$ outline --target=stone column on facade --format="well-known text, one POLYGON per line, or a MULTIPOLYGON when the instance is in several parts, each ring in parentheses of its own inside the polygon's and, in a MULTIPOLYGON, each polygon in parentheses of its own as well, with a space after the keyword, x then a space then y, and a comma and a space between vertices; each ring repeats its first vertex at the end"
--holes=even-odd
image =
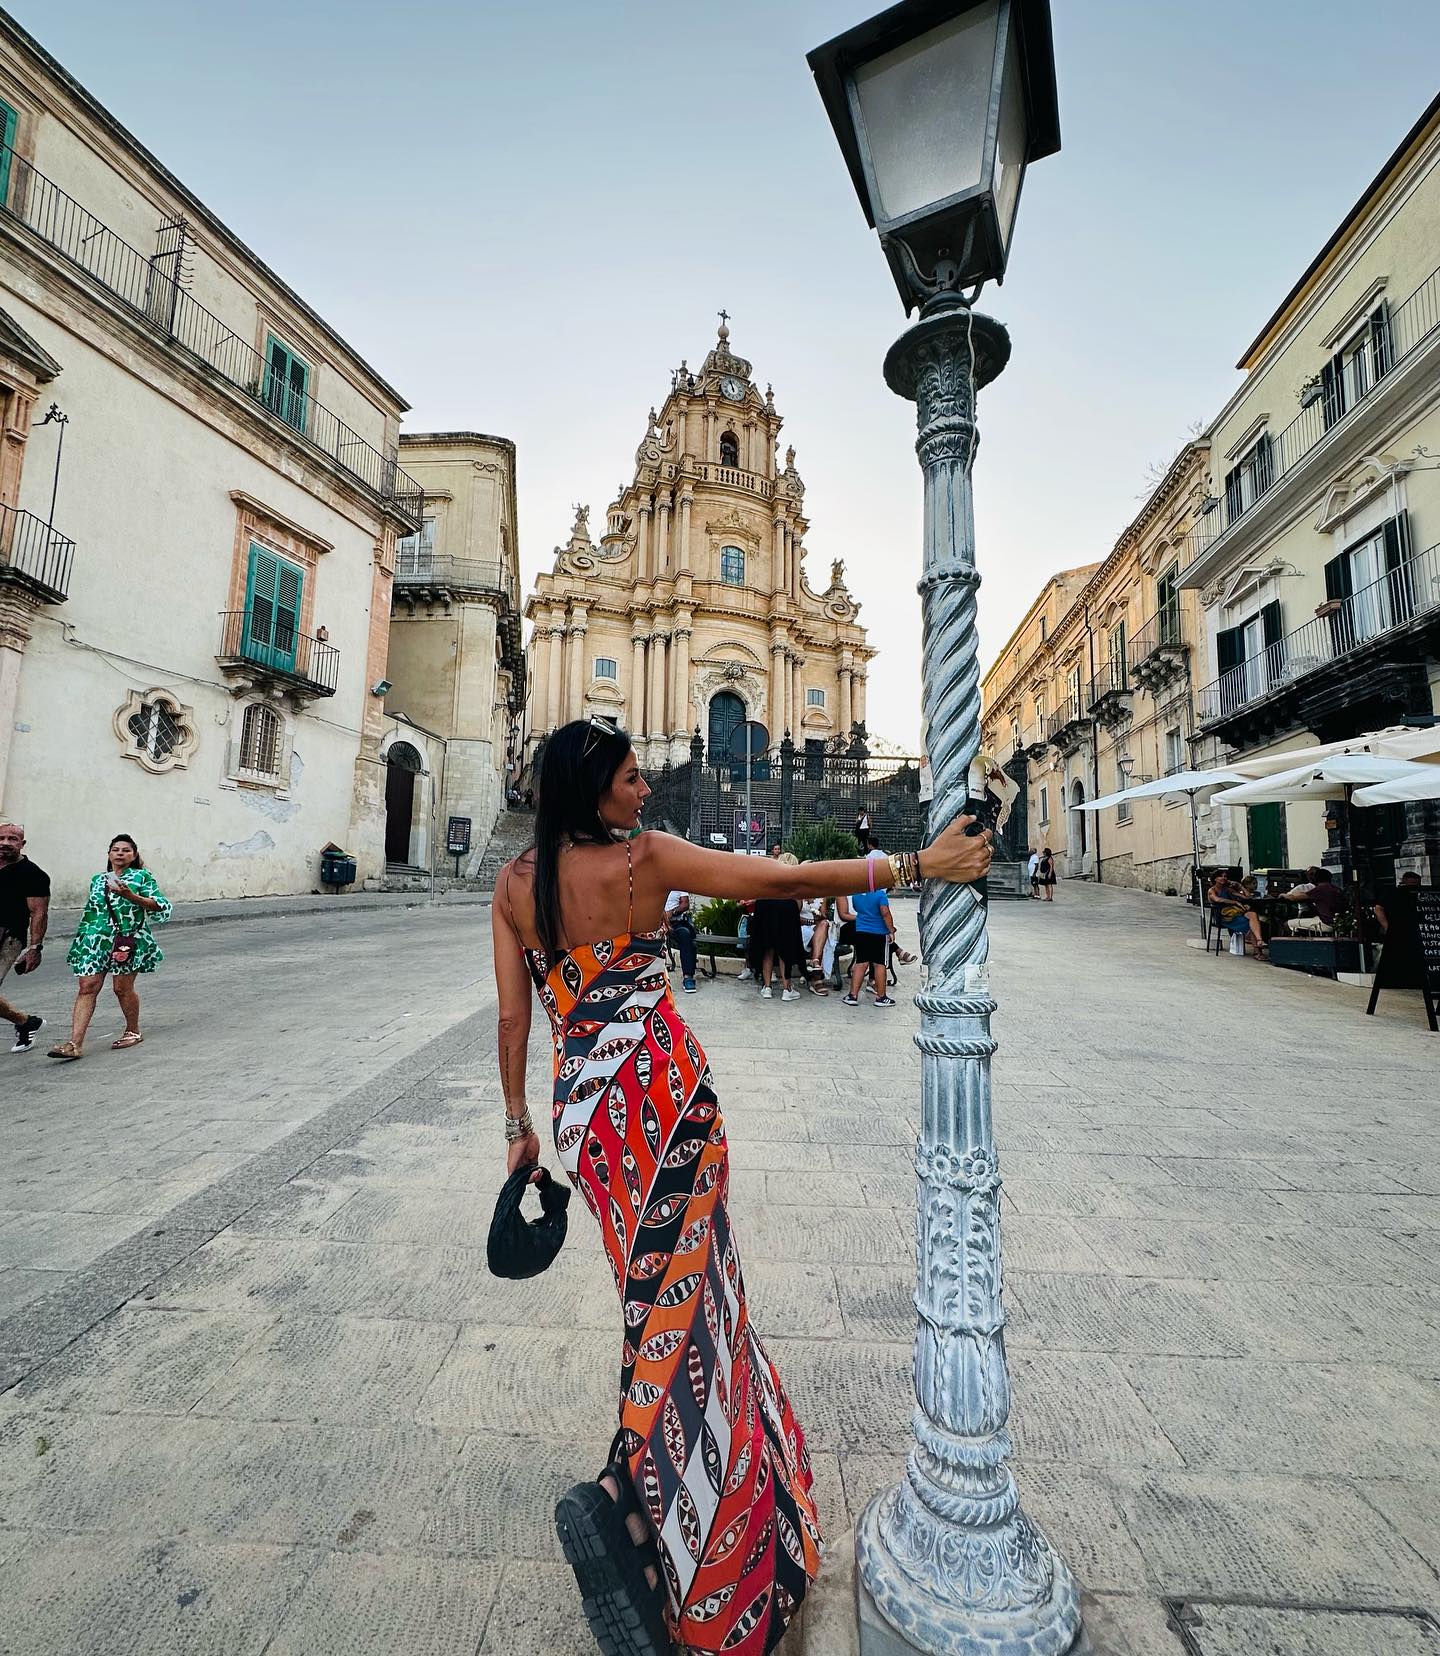
POLYGON ((647 711, 648 733, 654 741, 663 740, 666 735, 666 675, 668 635, 657 626, 651 635, 649 651, 650 664, 649 705, 647 711))
POLYGON ((585 692, 588 682, 588 674, 586 658, 587 610, 584 605, 574 605, 572 609, 567 645, 567 696, 568 700, 567 719, 572 721, 583 717, 585 692))
POLYGON ((801 594, 802 564, 801 554, 802 550, 801 540, 798 531, 791 535, 790 561, 790 589, 792 599, 798 604, 801 594))
POLYGON ((784 559, 784 544, 785 524, 782 512, 776 511, 773 520, 773 537, 771 557, 771 576, 770 589, 772 594, 784 591, 786 587, 784 559))
POLYGON ((670 713, 669 720, 670 734, 678 738, 687 735, 690 728, 691 709, 689 688, 690 662, 691 618, 688 612, 681 612, 672 631, 670 713))
POLYGON ((853 721, 852 684, 853 660, 849 651, 842 653, 838 676, 839 705, 838 710, 840 733, 847 738, 853 721))
POLYGON ((563 690, 563 674, 566 645, 566 630, 562 615, 557 617, 553 613, 549 629, 550 637, 550 653, 548 667, 548 686, 546 694, 546 722, 542 729, 542 734, 558 726, 564 719, 563 690))
POLYGON ((641 500, 637 508, 637 531, 636 576, 637 580, 648 580, 651 574, 651 526, 652 504, 648 497, 641 500))
POLYGON ((628 729, 633 736, 639 737, 646 732, 646 647, 649 629, 649 619, 636 615, 632 624, 632 652, 630 697, 627 712, 628 729))
POLYGON ((800 736, 805 710, 803 676, 805 658, 797 652, 793 658, 792 673, 792 718, 789 728, 793 737, 798 741, 800 736))
POLYGON ((853 723, 864 725, 866 719, 866 700, 867 672, 861 668, 854 673, 852 694, 853 704, 853 723))
POLYGON ((785 713, 785 680, 786 674, 785 647, 781 637, 772 636, 770 651, 771 658, 768 691, 767 721, 769 725, 772 744, 778 742, 783 734, 785 713))
POLYGON ((541 733, 549 729, 549 712, 547 702, 549 687, 550 661, 552 650, 552 636, 550 626, 537 624, 532 631, 532 661, 530 677, 532 692, 530 723, 532 730, 541 733))
POLYGON ((3 809, 8 765, 14 735, 18 685, 24 651, 31 637, 29 622, 35 609, 29 594, 18 587, 0 584, 0 809, 3 809))
POLYGON ((677 565, 679 569, 688 571, 692 568, 691 559, 691 520, 693 500, 693 492, 687 486, 680 497, 679 542, 677 565))
POLYGON ((672 496, 666 492, 659 495, 656 503, 657 515, 655 533, 654 575, 658 578, 664 576, 669 572, 670 552, 670 529, 672 506, 672 496))

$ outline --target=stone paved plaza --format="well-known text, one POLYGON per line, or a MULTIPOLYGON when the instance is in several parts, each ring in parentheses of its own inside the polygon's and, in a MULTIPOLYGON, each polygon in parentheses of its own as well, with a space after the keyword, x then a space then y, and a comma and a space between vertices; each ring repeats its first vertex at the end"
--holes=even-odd
MULTIPOLYGON (((0 1055, 0 1385, 0 1654, 13 1656, 464 1656, 592 1651, 549 1519, 560 1488, 597 1470, 613 1428, 619 1337, 614 1288, 582 1204, 556 1267, 529 1284, 489 1277, 482 1248, 501 1167, 487 910, 419 910, 216 925, 170 933, 166 970, 147 990, 146 1046, 67 1067, 0 1055)), ((996 1063, 1017 1473, 1024 1498, 1087 1588, 1093 1648, 1123 1656, 1434 1656, 1434 1635, 1406 1611, 1440 1612, 1440 1327, 1436 1053, 1417 1004, 1391 996, 1366 1020, 1360 993, 1186 947, 1191 911, 1135 894, 1062 885, 1058 903, 997 906, 992 926, 1001 1051, 996 1063), (1185 1602, 1186 1640, 1168 1626, 1164 1599, 1185 1602)), ((896 1010, 766 1002, 723 978, 684 1003, 714 1063, 733 1152, 732 1206, 755 1317, 809 1433, 831 1556, 793 1648, 815 1656, 852 1651, 848 1531, 867 1497, 898 1474, 908 1437, 913 1135, 918 1081, 912 971, 896 1010)), ((50 971, 35 984, 58 1014, 66 982, 50 971)), ((543 1097, 548 1053, 536 1030, 533 1099, 543 1097)))

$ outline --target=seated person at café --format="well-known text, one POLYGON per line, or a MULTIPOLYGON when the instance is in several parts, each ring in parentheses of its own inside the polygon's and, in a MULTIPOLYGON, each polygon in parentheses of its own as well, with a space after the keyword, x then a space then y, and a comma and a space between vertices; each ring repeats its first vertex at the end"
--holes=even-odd
POLYGON ((667 898, 664 917, 667 943, 676 949, 680 957, 683 992, 692 993, 696 991, 697 935, 688 892, 672 891, 667 898))
POLYGON ((1253 900, 1253 886, 1248 892, 1241 881, 1231 879, 1228 873, 1221 871, 1215 877, 1207 892, 1207 899, 1214 911, 1216 923, 1233 936, 1251 935, 1254 945, 1256 957, 1264 956, 1264 945, 1259 916, 1250 905, 1253 900))
POLYGON ((1289 923, 1291 932, 1328 932, 1332 930, 1336 917, 1348 907, 1348 898, 1341 888, 1334 884, 1330 871, 1322 866, 1306 870, 1314 882, 1306 887, 1297 887, 1288 892, 1280 894, 1282 900, 1306 904, 1313 910, 1313 914, 1299 917, 1289 923))

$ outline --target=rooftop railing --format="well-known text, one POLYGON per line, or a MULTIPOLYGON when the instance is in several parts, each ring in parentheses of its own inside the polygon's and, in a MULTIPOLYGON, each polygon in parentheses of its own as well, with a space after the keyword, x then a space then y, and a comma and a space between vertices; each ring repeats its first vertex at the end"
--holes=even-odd
POLYGON ((1288 427, 1261 440, 1269 445, 1264 461, 1253 468, 1249 486, 1228 489, 1192 533, 1192 562, 1201 556, 1282 479, 1328 434, 1384 387, 1387 377, 1440 327, 1440 270, 1435 271, 1404 301, 1388 309, 1380 326, 1372 330, 1363 352, 1363 381, 1351 376, 1327 386, 1316 383, 1312 394, 1288 427))
POLYGON ((1440 611, 1440 546, 1433 546, 1402 563, 1348 597, 1327 602, 1316 617, 1198 690, 1197 717, 1202 726, 1222 720, 1346 657, 1367 644, 1431 612, 1440 611))
POLYGON ((0 505, 0 582, 14 582, 28 588, 48 602, 64 602, 67 598, 75 543, 29 512, 0 505))
POLYGON ((420 528, 424 492, 418 482, 285 375, 179 285, 161 262, 178 263, 176 252, 149 258, 123 239, 8 146, 0 145, 0 221, 17 221, 181 348, 284 422, 296 437, 325 453, 414 529, 420 528))

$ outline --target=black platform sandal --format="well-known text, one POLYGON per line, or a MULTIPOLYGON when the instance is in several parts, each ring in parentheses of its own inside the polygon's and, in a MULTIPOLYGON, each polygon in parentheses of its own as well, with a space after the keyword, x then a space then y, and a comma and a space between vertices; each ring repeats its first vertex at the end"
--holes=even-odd
POLYGON ((633 1511, 650 1523, 637 1501, 629 1471, 618 1456, 618 1445, 597 1481, 575 1485, 560 1498, 555 1510, 556 1527, 566 1559, 575 1574, 588 1623, 603 1656, 672 1656, 672 1647, 663 1614, 664 1576, 654 1536, 638 1543, 630 1533, 626 1520, 633 1511), (619 1498, 611 1497, 599 1479, 613 1478, 619 1498), (645 1577, 647 1566, 654 1571, 657 1584, 652 1587, 645 1577))

